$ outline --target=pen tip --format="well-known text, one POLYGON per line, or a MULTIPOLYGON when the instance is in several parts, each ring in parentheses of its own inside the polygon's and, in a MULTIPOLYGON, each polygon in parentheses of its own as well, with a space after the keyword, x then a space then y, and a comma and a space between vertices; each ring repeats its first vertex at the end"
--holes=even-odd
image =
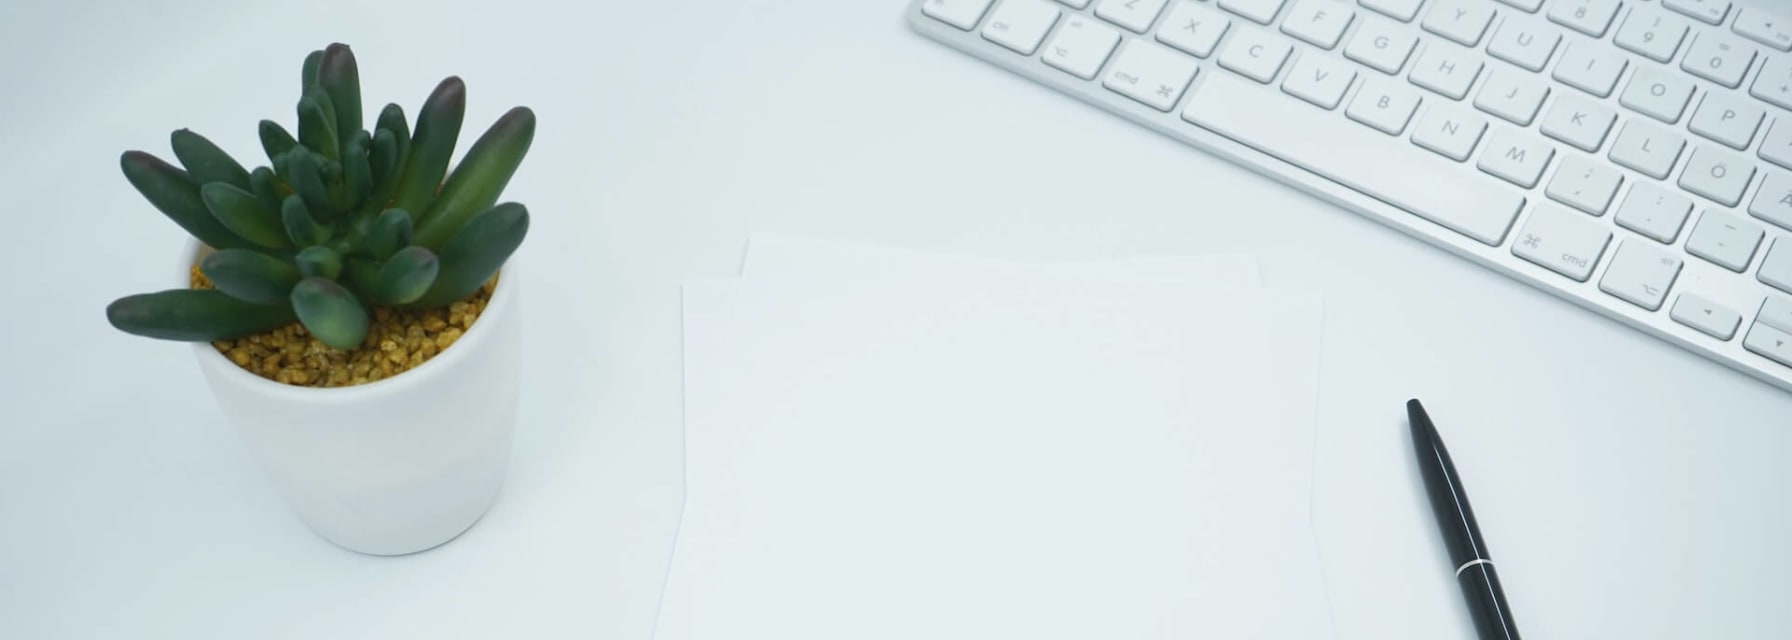
POLYGON ((1418 399, 1411 399, 1406 404, 1410 427, 1416 437, 1428 436, 1434 428, 1428 414, 1418 399))

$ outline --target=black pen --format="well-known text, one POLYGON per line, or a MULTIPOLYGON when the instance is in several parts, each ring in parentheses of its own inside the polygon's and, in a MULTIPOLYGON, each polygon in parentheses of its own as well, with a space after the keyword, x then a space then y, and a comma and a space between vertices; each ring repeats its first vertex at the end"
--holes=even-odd
POLYGON ((1484 640, 1517 640, 1519 636, 1493 564, 1453 462, 1426 411, 1418 400, 1412 399, 1406 405, 1415 450, 1421 474, 1456 574, 1480 637, 1484 640))

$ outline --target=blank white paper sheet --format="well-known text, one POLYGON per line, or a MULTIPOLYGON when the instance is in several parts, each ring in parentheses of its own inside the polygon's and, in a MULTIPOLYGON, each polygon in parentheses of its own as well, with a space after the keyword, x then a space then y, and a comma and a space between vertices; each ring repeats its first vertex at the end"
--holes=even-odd
POLYGON ((757 237, 746 279, 689 283, 685 289, 686 505, 655 638, 1330 638, 1331 626, 1310 520, 1310 484, 1321 306, 1313 296, 1158 279, 984 272, 972 278, 775 278, 762 275, 757 237))

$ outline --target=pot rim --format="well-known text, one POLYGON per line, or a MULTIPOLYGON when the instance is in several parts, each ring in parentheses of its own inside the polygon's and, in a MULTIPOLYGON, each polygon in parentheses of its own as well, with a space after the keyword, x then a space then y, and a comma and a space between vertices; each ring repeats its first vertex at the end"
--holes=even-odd
MULTIPOLYGON (((468 330, 447 349, 418 366, 391 377, 363 384, 343 387, 304 387, 282 383, 259 376, 235 364, 209 342, 190 342, 202 366, 231 383, 262 395, 279 397, 283 399, 338 404, 354 403, 368 398, 402 393, 412 388, 429 385, 434 379, 447 375, 466 354, 479 346, 514 303, 516 285, 514 280, 515 262, 514 255, 500 269, 501 279, 484 311, 468 330)), ((185 284, 190 281, 190 270, 206 246, 194 239, 189 239, 183 253, 179 282, 185 284)))

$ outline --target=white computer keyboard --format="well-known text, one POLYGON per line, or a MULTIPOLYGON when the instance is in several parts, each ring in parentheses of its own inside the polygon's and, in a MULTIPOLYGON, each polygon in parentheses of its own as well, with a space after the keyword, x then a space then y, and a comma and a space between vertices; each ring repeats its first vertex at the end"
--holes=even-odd
POLYGON ((1401 230, 1786 389, 1792 381, 1792 53, 1792 1, 1764 0, 913 0, 908 21, 925 35, 1401 230))

